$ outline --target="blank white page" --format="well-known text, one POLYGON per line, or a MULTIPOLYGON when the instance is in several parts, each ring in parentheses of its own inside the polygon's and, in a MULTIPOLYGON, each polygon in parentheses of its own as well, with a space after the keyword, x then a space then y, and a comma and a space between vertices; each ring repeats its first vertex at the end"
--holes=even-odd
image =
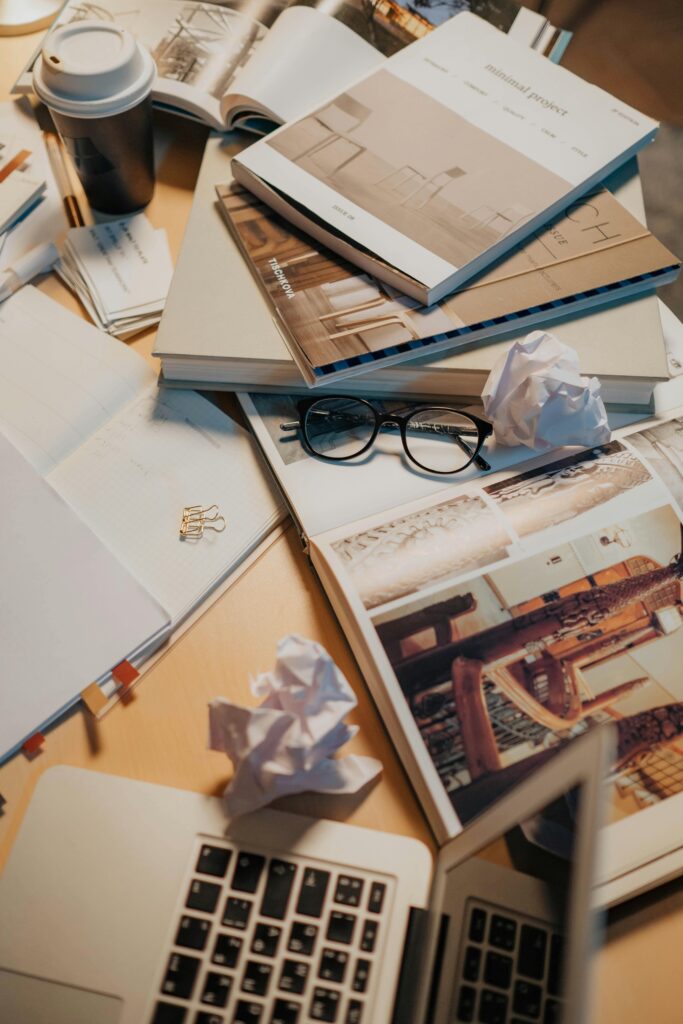
POLYGON ((174 626, 256 546, 283 515, 284 511, 251 436, 196 392, 150 389, 109 421, 47 477, 54 487, 81 515, 103 541, 170 613, 174 626), (179 531, 183 506, 217 504, 228 523, 223 533, 206 530, 201 540, 180 540, 179 531))
POLYGON ((169 627, 169 616, 12 445, 0 433, 0 471, 3 499, 3 517, 0 537, 0 761, 29 736, 73 702, 87 685, 105 676, 118 662, 162 641, 169 627))
POLYGON ((86 322, 31 286, 26 286, 0 306, 0 429, 43 476, 155 379, 153 371, 137 353, 86 322))

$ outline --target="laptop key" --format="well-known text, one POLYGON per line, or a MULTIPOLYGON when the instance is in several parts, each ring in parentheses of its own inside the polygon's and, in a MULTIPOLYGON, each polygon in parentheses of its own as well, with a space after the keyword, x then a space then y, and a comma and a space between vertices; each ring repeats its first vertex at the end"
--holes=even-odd
POLYGON ((364 884, 363 880, 356 877, 341 874, 338 878, 334 896, 334 902, 347 906, 358 907, 360 904, 364 884))
POLYGON ((517 961, 517 973, 536 980, 540 980, 544 977, 545 965, 545 958, 547 943, 547 933, 542 929, 530 925, 523 924, 520 931, 520 940, 517 961))
POLYGON ((460 989, 459 994, 456 1020, 465 1024, 470 1024, 474 1019, 476 999, 476 989, 464 984, 460 989))
POLYGON ((293 922, 290 932, 287 949, 291 952, 307 956, 312 954, 318 932, 317 926, 300 922, 293 922))
POLYGON ((545 1004, 543 1020, 543 1024, 560 1024, 561 1018, 561 1004, 555 1000, 548 998, 545 1004))
POLYGON ((291 1000, 276 999, 270 1021, 270 1024, 297 1024, 301 1007, 299 1003, 291 1000))
POLYGON ((309 1015, 313 1020, 325 1022, 332 1024, 336 1021, 340 1002, 340 993, 336 991, 320 987, 316 987, 313 992, 310 1006, 309 1015))
POLYGON ((225 1024, 225 1020, 224 1016, 212 1012, 202 1011, 198 1011, 193 1020, 193 1024, 225 1024))
POLYGON ((252 906, 252 902, 247 900, 231 897, 227 898, 222 919, 222 924, 227 927, 243 930, 247 927, 252 906))
POLYGON ((505 989, 509 988, 511 979, 513 962, 511 957, 491 951, 487 951, 484 968, 484 980, 486 984, 505 989))
POLYGON ((354 915, 349 914, 338 911, 332 911, 329 919, 326 937, 330 941, 347 944, 352 942, 356 919, 354 915))
POLYGON ((309 964, 305 962, 286 959, 283 964, 278 984, 278 987, 283 991, 295 994, 302 994, 304 990, 309 971, 309 964))
POLYGON ((379 882, 373 882, 370 889, 367 910, 372 913, 377 914, 381 913, 386 890, 386 884, 379 882))
POLYGON ((175 945, 190 949, 203 950, 207 942, 211 927, 211 922, 204 919, 196 918, 189 915, 183 915, 178 928, 175 939, 175 945))
POLYGON ((186 1017, 186 1007, 159 1001, 156 1005, 154 1015, 150 1024, 184 1024, 186 1017))
POLYGON ((512 919, 498 914, 492 914, 491 919, 488 938, 489 944, 498 948, 508 951, 512 951, 515 945, 517 926, 516 922, 512 919))
POLYGON ((359 1000, 349 1000, 346 1013, 345 1024, 362 1024, 363 1003, 359 1000))
POLYGON ((205 978, 204 985, 200 1001, 203 1003, 222 1008, 226 1006, 232 985, 232 980, 231 976, 214 972, 208 972, 205 978))
POLYGON ((533 983, 521 980, 517 980, 515 984, 513 1000, 513 1008, 515 1013, 518 1013, 535 1020, 539 1018, 541 1010, 542 990, 540 986, 533 983))
POLYGON ((192 909, 210 914, 214 913, 221 891, 221 886, 217 884, 199 879, 193 879, 188 894, 185 905, 188 909, 192 909))
POLYGON ((482 1024, 505 1024, 507 1015, 508 1000, 507 996, 501 993, 483 989, 480 994, 479 1013, 477 1020, 482 1024))
POLYGON ((463 966, 463 976, 466 981, 477 981, 479 977, 480 966, 481 962, 481 950, 475 946, 468 946, 466 949, 463 966))
POLYGON ((252 995, 265 996, 267 992, 268 987, 273 968, 271 964, 263 963, 255 961, 248 961, 242 978, 241 987, 242 991, 252 995))
POLYGON ((487 914, 483 909, 475 907, 471 912, 468 936, 471 941, 479 943, 483 942, 485 934, 487 919, 487 914))
POLYGON ((238 855, 231 883, 231 887, 236 890, 251 893, 255 893, 265 864, 265 858, 261 855, 240 851, 238 855))
POLYGON ((307 868, 303 871, 303 877, 295 912, 302 915, 316 918, 320 917, 330 877, 330 872, 307 868))
POLYGON ((200 963, 199 959, 181 954, 173 953, 169 959, 163 982, 161 987, 164 994, 173 996, 182 999, 190 999, 200 963))
POLYGON ((378 921, 371 919, 365 921, 360 942, 361 951, 370 953, 374 951, 377 937, 378 927, 378 921))
POLYGON ((562 938, 559 934, 555 933, 551 937, 547 984, 548 993, 553 996, 561 995, 560 987, 561 983, 560 978, 562 966, 563 950, 563 942, 562 938))
POLYGON ((281 933, 281 929, 276 926, 263 923, 258 923, 255 928, 251 946, 252 952, 265 957, 275 957, 279 943, 281 933))
POLYGON ((274 858, 269 863, 266 885, 260 910, 262 916, 280 919, 284 918, 289 900, 297 868, 295 864, 274 858))
POLYGON ((204 844, 201 849, 195 869, 196 873, 211 875, 217 877, 224 877, 226 873, 231 857, 231 850, 204 844))
POLYGON ((244 1000, 239 1000, 236 1005, 234 1014, 232 1020, 232 1024, 260 1024, 263 1011, 263 1004, 244 1000))
POLYGON ((371 964, 367 959, 357 959, 352 985, 353 991, 364 993, 367 988, 371 964))
POLYGON ((229 969, 233 968, 237 965, 242 945, 242 939, 235 936, 220 933, 217 937, 211 957, 211 961, 215 964, 229 969))
POLYGON ((321 956, 318 973, 318 977, 323 980, 339 983, 343 983, 345 973, 349 957, 345 951, 328 949, 324 949, 321 956))

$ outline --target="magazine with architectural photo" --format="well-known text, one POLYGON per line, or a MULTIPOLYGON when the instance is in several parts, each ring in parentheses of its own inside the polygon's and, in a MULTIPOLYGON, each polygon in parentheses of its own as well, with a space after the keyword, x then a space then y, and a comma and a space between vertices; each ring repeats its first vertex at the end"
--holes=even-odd
POLYGON ((629 297, 674 279, 680 262, 604 188, 579 199, 549 226, 543 228, 468 287, 428 308, 369 277, 295 228, 235 182, 216 187, 220 210, 246 261, 272 307, 290 351, 308 386, 330 385, 373 369, 466 346, 509 330, 524 331, 570 312, 574 314, 629 297))
POLYGON ((464 13, 385 61, 380 67, 300 119, 289 123, 232 158, 234 178, 287 219, 366 272, 429 306, 470 280, 597 183, 655 137, 657 123, 527 48, 472 14, 464 13))
MULTIPOLYGON (((381 65, 386 58, 456 14, 471 10, 525 44, 556 61, 562 57, 571 34, 557 30, 541 15, 525 9, 510 0, 426 0, 417 5, 404 0, 263 0, 254 5, 244 0, 103 0, 97 3, 67 0, 54 26, 85 19, 111 20, 130 30, 153 53, 158 73, 153 96, 158 105, 200 120, 221 131, 237 127, 263 134, 277 125, 302 115, 322 96, 333 95, 360 76, 381 65)), ((15 92, 31 91, 31 69, 43 42, 15 84, 15 92)))
POLYGON ((683 866, 683 571, 683 418, 681 414, 623 430, 601 447, 532 458, 526 450, 486 446, 492 474, 468 470, 443 487, 444 477, 409 472, 395 431, 380 435, 382 451, 349 463, 335 464, 310 457, 297 434, 282 428, 297 415, 296 398, 261 394, 240 397, 251 427, 292 509, 313 566, 328 595, 438 840, 444 842, 566 742, 605 721, 616 721, 619 748, 608 779, 610 822, 604 841, 603 894, 608 901, 634 894, 683 866))

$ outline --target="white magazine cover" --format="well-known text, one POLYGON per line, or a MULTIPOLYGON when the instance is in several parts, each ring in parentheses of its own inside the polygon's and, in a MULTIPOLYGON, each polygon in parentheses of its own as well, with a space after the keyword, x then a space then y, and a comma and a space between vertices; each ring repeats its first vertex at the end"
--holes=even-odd
POLYGON ((236 179, 298 226, 308 230, 336 252, 428 305, 454 290, 653 139, 658 123, 519 43, 472 14, 463 13, 416 42, 306 116, 283 127, 232 159, 236 179))

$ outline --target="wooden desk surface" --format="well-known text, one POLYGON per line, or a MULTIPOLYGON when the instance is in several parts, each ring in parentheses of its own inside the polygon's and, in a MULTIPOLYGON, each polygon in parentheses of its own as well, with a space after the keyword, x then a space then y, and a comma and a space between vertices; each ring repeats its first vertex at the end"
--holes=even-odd
MULTIPOLYGON (((53 764, 68 764, 214 794, 222 792, 231 771, 226 757, 206 750, 207 701, 221 694, 249 703, 248 676, 272 667, 277 640, 291 631, 321 642, 346 674, 359 697, 358 707, 350 719, 361 727, 349 750, 376 755, 384 765, 383 779, 368 793, 354 798, 326 798, 304 795, 281 802, 280 806, 312 814, 324 814, 363 826, 416 836, 435 848, 428 827, 322 590, 307 567, 293 529, 287 529, 259 559, 148 672, 128 705, 119 704, 99 723, 81 709, 49 733, 44 749, 31 762, 20 754, 0 769, 0 792, 8 801, 0 818, 0 868, 7 856, 39 775, 53 764)), ((683 926, 683 884, 676 883, 617 911, 610 924, 607 943, 597 961, 595 1021, 601 1024, 681 1024, 683 1013, 677 982, 683 926)), ((157 191, 147 213, 154 225, 167 230, 173 255, 178 256, 206 131, 193 124, 164 116, 158 118, 159 152, 157 191)), ((0 39, 0 95, 7 95, 13 79, 40 37, 0 39)), ((39 287, 73 311, 80 312, 75 300, 52 275, 39 287)), ((132 345, 149 359, 154 332, 148 332, 132 345)))

